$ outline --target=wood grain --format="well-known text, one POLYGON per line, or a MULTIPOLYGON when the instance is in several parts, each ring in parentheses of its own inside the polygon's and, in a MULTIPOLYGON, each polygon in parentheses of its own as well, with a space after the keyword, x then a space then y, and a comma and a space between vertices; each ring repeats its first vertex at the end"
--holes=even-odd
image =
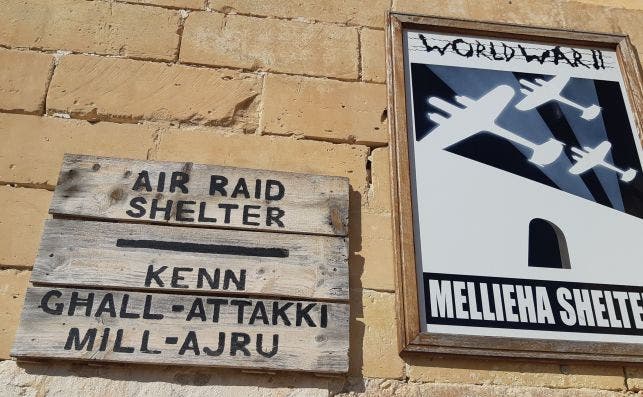
POLYGON ((219 297, 229 303, 220 305, 218 320, 214 321, 214 305, 206 302, 207 297, 199 296, 79 289, 34 287, 27 290, 24 309, 12 352, 13 357, 51 358, 96 361, 189 365, 343 373, 348 370, 349 326, 349 305, 342 303, 322 303, 242 299, 249 302, 238 324, 239 304, 234 297, 219 297), (87 313, 85 307, 77 306, 70 316, 69 303, 74 292, 85 299, 93 292, 93 303, 87 313), (114 316, 105 311, 96 316, 99 305, 109 294, 115 303, 114 316), (287 303, 293 304, 284 311, 291 324, 287 326, 279 315, 274 326, 273 305, 280 307, 287 303), (80 345, 88 329, 96 329, 94 346, 80 345), (197 315, 188 320, 189 313, 199 300, 204 304, 203 320, 197 315), (303 308, 311 304, 315 305, 307 313, 312 325, 303 315, 299 322, 296 318, 297 304, 303 308), (250 324, 253 312, 260 305, 261 301, 267 312, 265 323, 260 315, 256 316, 254 324, 250 324), (124 296, 128 299, 126 313, 139 318, 124 318, 121 312, 124 296), (258 347, 264 354, 272 352, 274 335, 278 335, 277 349, 271 357, 259 354, 258 347), (47 314, 42 307, 56 310, 56 304, 64 304, 60 314, 47 314), (232 337, 248 351, 230 347, 232 337), (78 340, 68 339, 72 328, 78 328, 78 340), (147 319, 143 318, 145 299, 149 300, 147 319), (224 332, 222 351, 216 355, 221 336, 224 332), (109 328, 109 334, 102 347, 104 332, 109 328), (327 314, 325 323, 321 320, 324 309, 327 314), (258 334, 262 334, 262 344, 258 346, 258 334), (48 293, 53 294, 48 300, 42 300, 48 293), (246 345, 242 333, 250 338, 246 345), (147 333, 147 350, 143 340, 147 333), (149 318, 153 315, 164 317, 159 319, 149 318), (121 332, 120 344, 115 342, 121 332), (131 352, 120 351, 131 347, 131 352))
POLYGON ((181 291, 214 293, 267 295, 317 299, 348 300, 348 255, 347 238, 340 237, 192 228, 155 225, 53 219, 46 222, 31 281, 35 284, 41 284, 128 289, 148 289, 164 291, 181 291), (122 246, 125 242, 136 242, 131 246, 122 246), (173 274, 182 278, 173 281, 173 274), (242 289, 237 286, 242 279, 242 289))
POLYGON ((188 225, 215 228, 234 228, 280 232, 291 232, 346 236, 348 228, 348 202, 349 186, 347 178, 195 164, 121 159, 69 154, 65 156, 50 210, 52 214, 103 219, 188 225), (212 175, 226 178, 228 183, 219 190, 211 190, 212 175), (267 196, 265 192, 268 180, 276 181, 283 186, 283 198, 276 198, 280 191, 275 181, 267 196), (177 182, 190 178, 184 186, 185 190, 176 185, 171 192, 173 172, 177 182), (144 215, 131 201, 138 197, 138 205, 146 210, 144 215), (147 171, 149 184, 143 183, 135 184, 137 180, 146 181, 142 171, 147 171), (168 199, 173 203, 167 214, 162 210, 168 203, 168 199), (159 189, 161 172, 165 173, 163 188, 159 189), (153 214, 151 208, 155 200, 158 210, 153 214), (183 201, 182 208, 178 207, 178 201, 183 201), (261 189, 256 189, 258 182, 261 189))
POLYGON ((392 144, 391 177, 393 212, 394 242, 394 256, 397 262, 396 273, 396 300, 398 311, 402 314, 398 323, 398 347, 401 352, 418 334, 421 326, 419 312, 413 221, 413 197, 411 193, 411 172, 409 159, 406 110, 403 33, 402 22, 394 18, 389 25, 390 42, 389 63, 391 67, 391 78, 389 84, 390 103, 393 107, 389 123, 392 144))

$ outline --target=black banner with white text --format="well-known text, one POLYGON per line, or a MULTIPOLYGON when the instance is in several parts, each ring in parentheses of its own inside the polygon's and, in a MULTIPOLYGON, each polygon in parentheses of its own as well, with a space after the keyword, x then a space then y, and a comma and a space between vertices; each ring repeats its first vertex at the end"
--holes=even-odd
POLYGON ((427 323, 432 324, 497 328, 526 329, 530 330, 631 335, 643 336, 643 287, 540 280, 488 277, 434 273, 424 273, 424 288, 427 323))

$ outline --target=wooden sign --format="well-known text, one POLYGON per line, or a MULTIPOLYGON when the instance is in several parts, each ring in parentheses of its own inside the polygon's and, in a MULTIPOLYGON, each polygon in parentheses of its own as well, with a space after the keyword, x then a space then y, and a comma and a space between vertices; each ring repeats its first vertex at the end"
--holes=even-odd
POLYGON ((49 213, 103 219, 152 222, 194 226, 234 228, 280 232, 295 232, 345 236, 347 232, 349 187, 346 178, 247 169, 197 164, 131 160, 66 154, 49 213))
POLYGON ((13 355, 19 357, 29 356, 84 359, 125 362, 179 364, 188 365, 249 367, 259 369, 296 369, 302 371, 345 372, 348 341, 349 306, 345 303, 327 303, 304 301, 237 298, 213 296, 179 295, 68 288, 34 287, 27 290, 21 326, 15 340, 13 355))
POLYGON ((28 289, 12 355, 18 358, 56 358, 82 360, 237 367, 267 370, 281 369, 342 374, 348 370, 349 327, 348 280, 348 180, 343 178, 202 165, 66 155, 50 210, 55 218, 46 222, 31 280, 35 286, 28 289))
POLYGON ((54 219, 46 222, 39 251, 32 274, 32 282, 46 284, 200 292, 220 291, 229 294, 266 294, 276 296, 348 300, 347 242, 345 238, 324 236, 175 227, 138 224, 98 222, 54 219))

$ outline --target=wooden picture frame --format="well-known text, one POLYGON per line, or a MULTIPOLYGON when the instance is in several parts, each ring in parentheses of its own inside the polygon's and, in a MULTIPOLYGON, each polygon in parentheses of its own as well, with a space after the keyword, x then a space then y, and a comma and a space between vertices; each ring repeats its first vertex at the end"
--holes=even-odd
POLYGON ((455 33, 507 39, 534 40, 538 42, 597 47, 616 51, 636 126, 640 134, 643 129, 643 105, 642 74, 637 56, 628 36, 620 35, 569 31, 504 24, 461 20, 396 13, 389 13, 386 36, 389 127, 391 138, 391 177, 393 212, 394 255, 396 260, 396 287, 398 335, 399 349, 402 354, 410 352, 426 352, 442 354, 513 357, 564 360, 628 362, 643 362, 643 344, 625 343, 603 343, 487 336, 455 335, 422 333, 418 292, 418 283, 414 242, 413 196, 412 192, 407 123, 407 99, 406 95, 403 33, 405 29, 427 30, 438 33, 455 33))

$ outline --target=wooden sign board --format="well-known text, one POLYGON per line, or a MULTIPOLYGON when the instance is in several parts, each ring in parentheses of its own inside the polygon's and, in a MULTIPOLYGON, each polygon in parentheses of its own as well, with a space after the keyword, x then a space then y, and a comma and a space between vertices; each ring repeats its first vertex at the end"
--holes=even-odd
POLYGON ((216 227, 283 232, 291 232, 345 236, 347 231, 349 187, 346 178, 258 170, 187 163, 130 160, 90 156, 66 155, 64 160, 49 213, 101 219, 136 221, 207 227, 216 227))
POLYGON ((16 337, 13 353, 16 357, 33 356, 55 358, 87 359, 104 361, 215 366, 229 366, 260 369, 296 369, 301 371, 330 372, 346 372, 347 333, 349 318, 349 304, 338 303, 285 300, 255 299, 213 296, 179 295, 68 288, 34 287, 28 289, 20 328, 16 337))
POLYGON ((222 366, 268 370, 283 369, 315 372, 342 373, 348 371, 349 325, 348 282, 348 180, 344 178, 201 165, 66 155, 50 210, 55 218, 46 222, 31 281, 35 285, 28 290, 12 354, 16 358, 56 358, 97 361, 222 366))
POLYGON ((39 251, 32 275, 32 282, 42 284, 195 292, 224 292, 228 294, 286 296, 304 298, 348 300, 347 242, 345 238, 325 236, 276 233, 261 233, 231 230, 188 228, 138 224, 97 222, 54 219, 46 222, 39 251))

